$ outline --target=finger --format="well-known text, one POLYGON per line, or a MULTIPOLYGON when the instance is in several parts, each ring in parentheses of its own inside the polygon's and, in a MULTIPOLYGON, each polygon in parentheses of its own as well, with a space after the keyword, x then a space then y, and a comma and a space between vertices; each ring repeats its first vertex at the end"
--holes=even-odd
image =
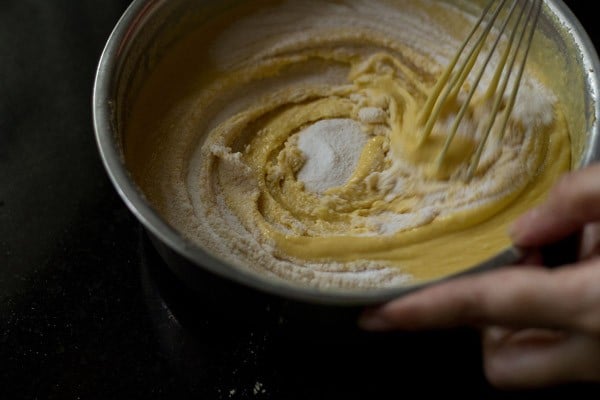
POLYGON ((600 280, 600 263, 591 261, 589 265, 577 265, 577 272, 572 268, 550 270, 537 267, 519 266, 446 281, 393 301, 379 307, 365 311, 359 322, 361 327, 368 330, 388 330, 397 329, 412 330, 453 327, 461 325, 500 325, 516 327, 528 327, 535 326, 552 328, 579 329, 590 331, 599 330, 600 323, 597 312, 600 302, 600 290, 595 289, 595 281, 600 280))
POLYGON ((503 388, 531 388, 583 381, 600 381, 600 338, 575 334, 568 334, 561 331, 537 329, 529 329, 517 331, 513 331, 500 328, 490 328, 483 331, 482 341, 485 375, 492 385, 503 388))
POLYGON ((540 246, 554 242, 580 229, 588 222, 600 221, 600 207, 597 206, 600 201, 600 164, 594 165, 565 175, 551 191, 546 202, 525 214, 515 221, 509 232, 513 241, 517 246, 528 247, 540 246))
POLYGON ((600 223, 586 225, 582 234, 581 244, 579 251, 579 259, 588 259, 600 255, 600 223))

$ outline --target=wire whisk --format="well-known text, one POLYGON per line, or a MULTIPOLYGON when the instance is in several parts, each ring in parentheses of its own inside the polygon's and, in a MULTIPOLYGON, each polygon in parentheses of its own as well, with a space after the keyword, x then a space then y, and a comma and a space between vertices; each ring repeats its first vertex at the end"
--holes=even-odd
POLYGON ((452 142, 494 54, 498 53, 499 59, 487 88, 483 88, 485 98, 490 99, 491 109, 483 126, 479 142, 470 159, 466 175, 467 180, 471 179, 476 171, 487 140, 501 110, 505 111, 498 132, 502 140, 518 92, 542 6, 544 0, 492 0, 487 3, 478 20, 437 82, 426 102, 418 121, 422 128, 420 139, 422 144, 427 140, 446 105, 455 101, 466 81, 466 94, 447 134, 443 147, 436 160, 437 169, 441 168, 452 142), (503 47, 499 45, 503 37, 507 38, 503 47))

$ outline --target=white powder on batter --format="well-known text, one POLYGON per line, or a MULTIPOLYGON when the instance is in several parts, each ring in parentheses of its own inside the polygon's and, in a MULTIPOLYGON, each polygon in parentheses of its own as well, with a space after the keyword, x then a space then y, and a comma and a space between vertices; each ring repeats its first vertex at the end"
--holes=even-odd
POLYGON ((364 107, 359 110, 358 116, 360 120, 365 123, 373 124, 384 123, 386 122, 387 116, 386 111, 378 107, 364 107))
POLYGON ((305 163, 298 173, 297 179, 305 184, 305 189, 312 192, 321 193, 330 188, 345 184, 351 176, 356 167, 364 146, 367 141, 367 136, 363 131, 359 123, 351 119, 327 119, 316 122, 299 133, 298 146, 305 158, 305 163))

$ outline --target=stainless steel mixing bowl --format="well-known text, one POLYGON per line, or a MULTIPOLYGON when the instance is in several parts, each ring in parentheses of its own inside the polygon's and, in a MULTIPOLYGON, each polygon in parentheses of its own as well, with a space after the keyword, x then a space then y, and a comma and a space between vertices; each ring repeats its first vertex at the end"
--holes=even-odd
MULTIPOLYGON (((356 307, 382 302, 417 289, 421 286, 363 291, 335 289, 326 291, 268 279, 244 269, 236 268, 211 255, 201 247, 188 241, 155 212, 128 173, 122 152, 123 129, 132 101, 146 74, 160 58, 164 50, 189 28, 203 23, 211 15, 229 7, 237 1, 217 2, 190 0, 134 0, 115 27, 107 42, 99 63, 93 91, 93 121, 100 153, 107 171, 116 189, 128 207, 144 226, 158 251, 175 274, 190 287, 220 293, 219 299, 228 298, 234 292, 239 305, 239 293, 246 293, 247 300, 259 297, 284 299, 300 303, 356 307)), ((581 143, 574 148, 574 168, 580 168, 600 158, 599 128, 597 118, 599 114, 598 93, 600 87, 598 77, 600 66, 595 48, 588 36, 574 15, 562 1, 547 0, 539 27, 560 50, 562 60, 569 70, 570 82, 564 82, 565 91, 572 100, 572 114, 581 116, 580 120, 570 121, 571 132, 583 132, 581 143)), ((463 273, 440 279, 450 279, 460 275, 483 271, 511 263, 519 258, 519 250, 509 248, 481 264, 469 268, 463 273)))

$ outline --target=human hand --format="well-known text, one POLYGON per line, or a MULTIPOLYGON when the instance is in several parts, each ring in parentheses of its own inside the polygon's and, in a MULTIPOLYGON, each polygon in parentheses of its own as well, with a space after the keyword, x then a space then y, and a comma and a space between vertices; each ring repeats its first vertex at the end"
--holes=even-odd
POLYGON ((515 222, 510 231, 514 244, 527 250, 530 255, 522 265, 505 267, 494 271, 448 280, 375 308, 366 310, 358 322, 363 329, 378 331, 399 329, 416 330, 454 327, 467 325, 481 329, 485 374, 492 385, 504 388, 529 388, 584 381, 600 381, 600 256, 600 163, 568 174, 554 187, 545 203, 525 214, 515 222), (582 235, 577 261, 552 269, 543 267, 540 249, 574 233, 582 235))

